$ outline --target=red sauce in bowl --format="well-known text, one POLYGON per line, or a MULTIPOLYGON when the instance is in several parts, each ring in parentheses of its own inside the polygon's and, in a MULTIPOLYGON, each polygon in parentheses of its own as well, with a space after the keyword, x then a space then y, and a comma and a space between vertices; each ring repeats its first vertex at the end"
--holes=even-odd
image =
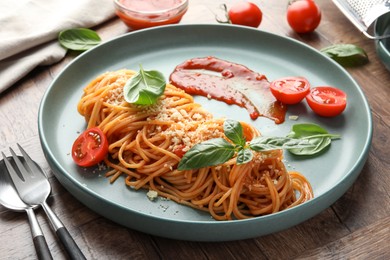
POLYGON ((116 13, 121 20, 129 27, 134 30, 151 27, 170 24, 178 23, 186 12, 188 8, 188 1, 184 0, 115 0, 116 13))
POLYGON ((261 116, 271 119, 277 124, 284 123, 287 107, 275 99, 269 88, 270 83, 264 75, 253 71, 242 65, 223 60, 213 57, 207 57, 203 58, 196 58, 188 60, 177 66, 170 76, 170 82, 174 85, 193 95, 199 95, 218 100, 226 103, 230 105, 237 105, 246 109, 249 113, 251 118, 254 120, 261 116))

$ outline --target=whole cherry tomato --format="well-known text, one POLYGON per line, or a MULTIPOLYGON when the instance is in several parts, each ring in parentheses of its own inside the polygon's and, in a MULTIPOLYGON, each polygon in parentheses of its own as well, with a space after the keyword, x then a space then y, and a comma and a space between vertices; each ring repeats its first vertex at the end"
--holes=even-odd
POLYGON ((296 0, 289 4, 287 11, 287 20, 290 26, 295 32, 300 33, 308 33, 313 31, 317 28, 320 23, 321 19, 321 11, 319 7, 314 0, 296 0))
POLYGON ((72 157, 76 164, 83 167, 87 167, 95 165, 102 161, 108 153, 108 141, 105 135, 98 127, 94 127, 86 130, 76 139, 72 147, 72 157))
POLYGON ((238 2, 231 6, 231 7, 228 12, 228 18, 230 22, 230 23, 240 25, 255 27, 255 28, 259 26, 262 20, 262 12, 260 8, 255 4, 250 2, 238 2))
POLYGON ((271 82, 270 87, 271 92, 275 97, 279 101, 285 104, 296 104, 302 101, 310 91, 310 84, 305 78, 301 77, 287 77, 278 79, 271 82))
POLYGON ((336 116, 342 113, 346 107, 347 101, 346 103, 347 97, 346 93, 339 89, 334 87, 328 86, 322 86, 316 87, 311 89, 310 93, 306 96, 306 100, 310 108, 317 114, 321 116, 327 117, 331 117, 336 116))

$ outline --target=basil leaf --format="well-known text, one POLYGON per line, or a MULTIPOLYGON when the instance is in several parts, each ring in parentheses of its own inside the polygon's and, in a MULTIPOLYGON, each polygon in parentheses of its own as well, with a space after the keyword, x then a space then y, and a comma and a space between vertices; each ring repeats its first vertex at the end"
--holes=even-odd
POLYGON ((248 148, 244 148, 246 149, 242 149, 238 152, 236 161, 237 165, 244 164, 250 162, 253 158, 253 152, 248 148))
POLYGON ((59 34, 58 39, 61 45, 66 48, 72 50, 80 51, 84 51, 89 49, 99 44, 100 44, 101 40, 100 36, 94 31, 89 29, 83 28, 76 28, 74 29, 70 29, 62 31, 59 34))
POLYGON ((289 148, 288 151, 296 155, 312 155, 317 154, 323 150, 330 145, 333 138, 338 138, 341 136, 337 135, 329 134, 327 130, 315 124, 297 124, 292 127, 291 132, 286 137, 293 138, 299 138, 302 140, 306 140, 314 146, 310 147, 305 147, 289 148))
POLYGON ((301 124, 296 124, 292 126, 291 131, 287 136, 287 137, 294 138, 300 138, 314 135, 321 134, 328 134, 328 131, 323 128, 320 126, 315 124, 303 123, 301 124))
POLYGON ((326 148, 331 144, 331 137, 328 136, 330 135, 324 135, 322 136, 314 137, 306 139, 307 140, 313 145, 312 147, 296 148, 288 149, 289 152, 295 155, 312 155, 316 154, 320 152, 326 148))
POLYGON ((140 71, 132 77, 127 81, 124 87, 124 96, 125 100, 129 103, 144 105, 149 105, 154 104, 157 100, 164 92, 166 85, 165 77, 161 72, 153 70, 151 71, 144 71, 141 65, 140 67, 140 71))
POLYGON ((246 141, 243 134, 243 129, 241 123, 237 121, 229 119, 226 119, 223 125, 224 129, 224 133, 226 137, 230 139, 233 143, 240 146, 244 146, 246 141))
POLYGON ((185 153, 178 166, 178 170, 186 170, 197 169, 205 167, 218 165, 223 163, 227 161, 232 158, 235 153, 235 146, 230 143, 222 138, 214 138, 201 143, 194 145, 190 150, 185 153))
POLYGON ((337 44, 321 49, 320 51, 324 54, 328 56, 337 62, 341 65, 345 67, 349 67, 360 66, 368 63, 369 61, 368 57, 365 51, 361 48, 355 45, 351 44, 337 44))
POLYGON ((266 151, 279 149, 283 149, 302 148, 313 147, 314 145, 307 140, 305 139, 297 139, 285 137, 262 137, 264 136, 253 138, 249 145, 250 148, 255 151, 266 151))

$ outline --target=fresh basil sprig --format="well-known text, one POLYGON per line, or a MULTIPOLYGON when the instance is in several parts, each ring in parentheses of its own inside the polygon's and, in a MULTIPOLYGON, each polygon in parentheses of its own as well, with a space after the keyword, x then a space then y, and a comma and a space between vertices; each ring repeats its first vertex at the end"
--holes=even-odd
POLYGON ((84 51, 89 49, 99 44, 100 44, 101 40, 100 36, 94 31, 90 29, 82 28, 73 28, 75 29, 70 29, 59 32, 58 39, 61 45, 66 48, 72 50, 80 51, 84 51))
POLYGON ((313 155, 318 153, 327 147, 333 138, 339 138, 339 136, 330 134, 324 129, 317 125, 313 124, 298 124, 293 126, 291 132, 285 137, 256 137, 247 143, 244 136, 241 124, 237 121, 228 119, 224 123, 224 135, 232 142, 229 142, 223 138, 216 138, 194 145, 183 157, 179 163, 178 170, 189 170, 218 165, 230 160, 237 153, 236 164, 244 164, 250 162, 253 158, 253 151, 259 152, 280 149, 285 149, 297 155, 313 155))
POLYGON ((164 92, 166 85, 165 77, 161 72, 153 70, 151 71, 144 71, 141 65, 139 72, 129 79, 126 83, 123 90, 124 92, 124 97, 127 102, 130 103, 142 105, 149 105, 154 104, 157 100, 164 92))
POLYGON ((362 48, 352 44, 335 44, 322 49, 320 51, 337 62, 341 65, 345 67, 349 67, 360 66, 365 64, 369 61, 368 57, 366 53, 362 48))
POLYGON ((297 124, 292 127, 291 132, 286 136, 292 138, 297 138, 301 140, 306 140, 314 146, 310 147, 296 148, 291 148, 287 150, 296 155, 313 155, 319 153, 331 144, 331 140, 334 139, 340 138, 340 135, 329 134, 325 129, 315 124, 297 124))

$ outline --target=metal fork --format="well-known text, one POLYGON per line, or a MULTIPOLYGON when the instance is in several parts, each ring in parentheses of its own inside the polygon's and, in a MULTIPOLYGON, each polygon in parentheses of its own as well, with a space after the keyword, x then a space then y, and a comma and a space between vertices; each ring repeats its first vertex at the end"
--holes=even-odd
MULTIPOLYGON (((32 206, 26 204, 21 200, 14 187, 10 178, 7 168, 12 167, 13 159, 6 157, 2 152, 3 159, 0 163, 0 204, 12 210, 17 211, 23 211, 23 210, 27 213, 29 222, 34 245, 38 259, 43 260, 51 260, 53 259, 46 241, 35 214, 34 210, 38 205, 32 206)), ((21 159, 22 163, 25 160, 21 159)))
POLYGON ((7 168, 18 193, 20 197, 26 204, 33 205, 41 205, 45 212, 52 226, 60 240, 64 246, 71 259, 86 259, 85 257, 67 230, 59 219, 49 206, 46 201, 51 191, 51 186, 42 169, 37 167, 34 162, 18 143, 17 145, 23 156, 28 167, 25 167, 13 150, 10 147, 10 151, 17 167, 22 176, 19 176, 15 169, 11 167, 7 168))

